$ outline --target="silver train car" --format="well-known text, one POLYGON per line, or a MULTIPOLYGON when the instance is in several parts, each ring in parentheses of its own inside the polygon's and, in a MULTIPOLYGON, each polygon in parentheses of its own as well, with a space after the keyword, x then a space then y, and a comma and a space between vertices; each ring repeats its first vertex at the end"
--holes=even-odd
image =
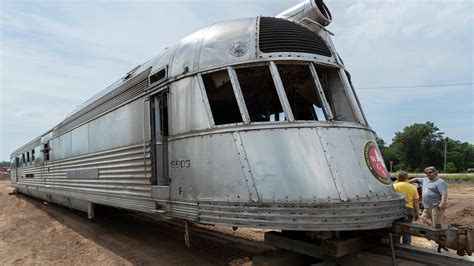
POLYGON ((196 31, 152 59, 128 72, 120 79, 79 107, 53 128, 12 153, 11 184, 18 192, 83 211, 89 211, 97 204, 179 218, 189 222, 230 226, 305 231, 338 231, 376 229, 390 227, 393 221, 404 215, 404 199, 393 191, 386 167, 351 82, 350 76, 336 50, 326 26, 331 22, 331 14, 322 0, 308 0, 274 17, 257 17, 220 22, 196 31))

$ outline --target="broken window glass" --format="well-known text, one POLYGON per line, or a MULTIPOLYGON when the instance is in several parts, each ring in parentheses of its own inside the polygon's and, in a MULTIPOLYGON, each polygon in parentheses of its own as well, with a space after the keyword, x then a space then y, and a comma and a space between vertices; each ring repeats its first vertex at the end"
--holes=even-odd
POLYGON ((237 68, 236 71, 242 92, 250 118, 251 122, 278 121, 284 121, 287 119, 281 104, 268 66, 257 66, 255 67, 237 68))
POLYGON ((224 70, 202 75, 204 85, 215 124, 218 125, 235 123, 239 123, 243 121, 241 115, 227 70, 224 70))
POLYGON ((309 120, 326 121, 326 117, 324 113, 323 105, 315 85, 315 82, 308 65, 296 64, 286 64, 284 65, 278 65, 279 73, 292 111, 294 116, 295 120, 309 120))
POLYGON ((337 69, 335 68, 324 67, 316 66, 316 70, 322 87, 326 98, 329 104, 333 114, 335 120, 340 121, 359 122, 356 117, 353 110, 349 99, 347 95, 343 84, 340 77, 337 69))

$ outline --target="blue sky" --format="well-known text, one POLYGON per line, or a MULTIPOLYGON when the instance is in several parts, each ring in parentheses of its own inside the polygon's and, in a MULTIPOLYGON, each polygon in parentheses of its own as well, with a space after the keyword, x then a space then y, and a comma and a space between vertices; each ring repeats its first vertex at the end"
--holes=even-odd
MULTIPOLYGON (((1 0, 0 5, 0 133, 0 161, 8 159, 12 151, 56 125, 76 107, 124 75, 127 71, 144 62, 192 32, 212 23, 224 20, 262 15, 272 16, 300 2, 296 0, 209 1, 66 1, 43 1, 1 0)), ((403 1, 325 0, 333 15, 333 22, 328 28, 335 34, 334 42, 351 75, 370 125, 389 144, 395 133, 411 123, 432 121, 451 138, 474 143, 474 89, 473 85, 474 61, 473 44, 474 28, 474 5, 472 0, 437 1, 419 0, 403 1), (399 88, 404 86, 421 85, 455 84, 470 83, 462 86, 399 88), (398 87, 382 89, 366 89, 375 87, 398 87)))

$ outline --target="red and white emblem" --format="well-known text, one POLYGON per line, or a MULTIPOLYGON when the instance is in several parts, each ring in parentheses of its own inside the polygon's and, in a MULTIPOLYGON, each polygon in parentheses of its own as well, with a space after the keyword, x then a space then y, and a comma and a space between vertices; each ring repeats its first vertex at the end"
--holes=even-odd
POLYGON ((390 180, 388 171, 386 167, 381 153, 374 141, 368 141, 365 146, 364 151, 364 156, 366 164, 370 171, 378 180, 384 184, 390 184, 390 180))

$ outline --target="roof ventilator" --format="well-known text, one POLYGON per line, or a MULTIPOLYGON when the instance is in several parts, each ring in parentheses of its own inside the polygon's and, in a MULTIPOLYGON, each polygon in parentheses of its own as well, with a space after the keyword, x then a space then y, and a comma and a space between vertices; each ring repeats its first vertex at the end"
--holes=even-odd
POLYGON ((307 53, 316 54, 329 57, 332 56, 331 52, 321 37, 317 34, 306 28, 288 20, 270 17, 261 17, 260 19, 259 50, 265 53, 273 53, 277 52, 282 53, 289 53, 293 52, 298 53, 307 53))
POLYGON ((164 67, 163 68, 153 74, 149 76, 149 85, 152 85, 160 82, 166 78, 167 74, 167 69, 168 68, 164 67))

